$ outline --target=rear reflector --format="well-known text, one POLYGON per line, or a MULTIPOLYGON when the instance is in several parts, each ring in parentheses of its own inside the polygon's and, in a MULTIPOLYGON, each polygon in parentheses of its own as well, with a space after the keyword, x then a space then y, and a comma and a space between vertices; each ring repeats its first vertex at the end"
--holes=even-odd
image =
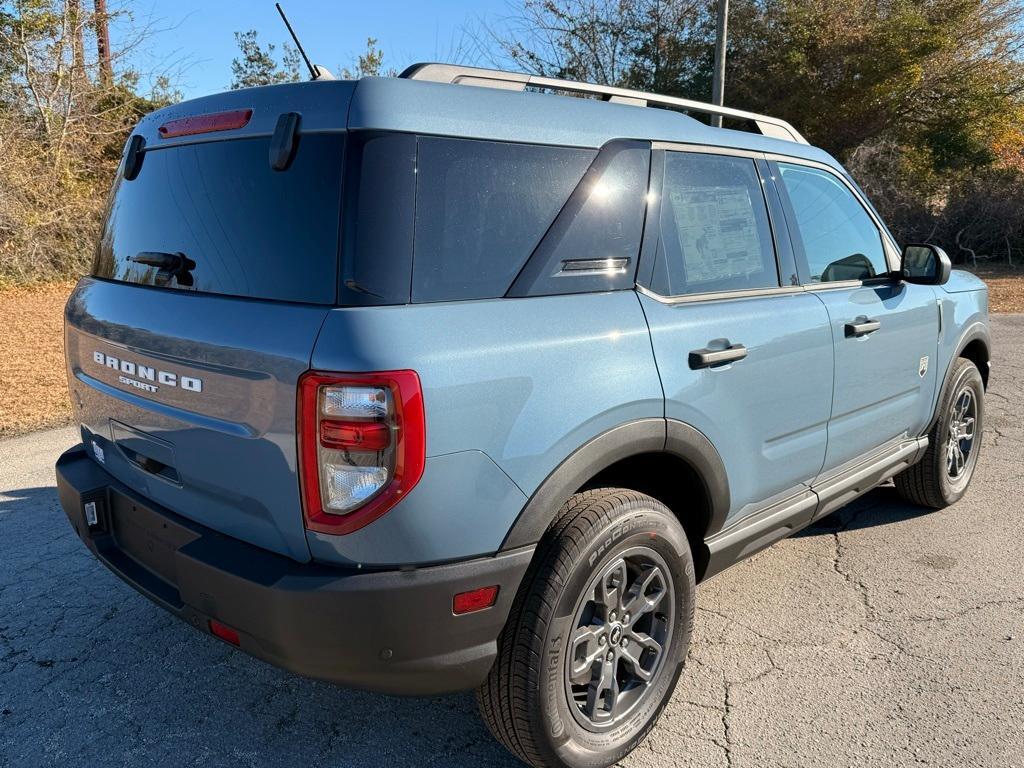
POLYGON ((249 121, 253 113, 253 109, 246 109, 192 116, 167 122, 159 127, 158 131, 161 138, 172 138, 182 136, 237 129, 244 127, 249 121))
POLYGON ((221 623, 214 620, 209 620, 209 628, 212 634, 229 643, 236 646, 240 646, 240 637, 237 631, 221 623))
POLYGON ((499 586, 489 586, 457 594, 453 597, 453 613, 459 615, 477 611, 490 607, 495 604, 499 589, 499 586))

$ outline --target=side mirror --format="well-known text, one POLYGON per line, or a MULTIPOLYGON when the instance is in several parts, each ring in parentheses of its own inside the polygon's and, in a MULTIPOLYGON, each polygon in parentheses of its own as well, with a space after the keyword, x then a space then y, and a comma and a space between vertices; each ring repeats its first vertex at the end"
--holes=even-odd
POLYGON ((948 256, 942 248, 928 244, 906 244, 902 250, 900 276, 905 282, 928 285, 941 285, 949 281, 951 270, 951 262, 948 256))

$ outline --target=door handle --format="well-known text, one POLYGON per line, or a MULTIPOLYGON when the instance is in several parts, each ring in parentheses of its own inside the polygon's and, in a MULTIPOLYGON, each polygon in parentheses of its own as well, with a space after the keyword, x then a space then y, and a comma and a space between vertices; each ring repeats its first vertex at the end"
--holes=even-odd
POLYGON ((845 335, 848 337, 860 337, 874 332, 880 329, 880 321, 876 320, 872 320, 865 318, 859 318, 854 322, 845 324, 845 335))
POLYGON ((734 344, 722 349, 704 348, 689 352, 689 367, 695 370, 741 360, 747 356, 747 348, 741 344, 734 344))

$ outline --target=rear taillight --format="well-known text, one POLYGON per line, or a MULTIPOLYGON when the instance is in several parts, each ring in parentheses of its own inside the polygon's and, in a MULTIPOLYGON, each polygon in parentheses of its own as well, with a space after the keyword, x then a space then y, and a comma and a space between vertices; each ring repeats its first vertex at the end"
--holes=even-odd
POLYGON ((383 515, 412 489, 422 476, 425 460, 425 420, 420 380, 414 371, 397 371, 363 374, 335 374, 314 371, 305 374, 299 381, 298 423, 301 478, 306 528, 323 533, 342 534, 357 530, 383 515))

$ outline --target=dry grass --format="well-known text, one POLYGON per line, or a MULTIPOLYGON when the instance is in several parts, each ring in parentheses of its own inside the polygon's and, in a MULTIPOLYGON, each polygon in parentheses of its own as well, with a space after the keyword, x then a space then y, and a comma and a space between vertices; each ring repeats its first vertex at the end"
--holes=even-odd
MULTIPOLYGON (((37 429, 69 423, 71 418, 63 353, 63 307, 74 283, 57 283, 28 288, 13 288, 0 290, 0 425, 0 438, 13 436, 37 429)), ((1002 265, 990 265, 973 270, 989 285, 991 312, 1024 312, 1024 268, 1013 268, 1002 265)))
POLYGON ((71 415, 63 352, 63 308, 73 283, 56 283, 37 287, 0 290, 0 412, 0 437, 7 437, 45 427, 67 424, 71 415))
POLYGON ((1003 264, 980 265, 975 269, 970 269, 987 284, 989 290, 990 310, 997 313, 1015 313, 1024 312, 1024 266, 1011 267, 1003 264))

